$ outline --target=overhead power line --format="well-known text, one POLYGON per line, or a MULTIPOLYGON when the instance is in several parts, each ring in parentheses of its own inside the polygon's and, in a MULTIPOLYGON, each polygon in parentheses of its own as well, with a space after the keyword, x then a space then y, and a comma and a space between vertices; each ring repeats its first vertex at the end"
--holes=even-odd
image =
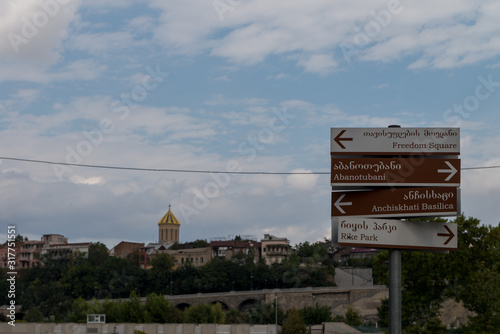
MULTIPOLYGON (((8 160, 32 163, 66 166, 77 167, 90 168, 137 171, 156 172, 165 172, 188 173, 193 173, 206 174, 210 173, 223 174, 240 174, 263 175, 321 175, 330 174, 330 172, 278 172, 256 171, 228 171, 206 170, 176 169, 148 168, 117 166, 104 165, 86 164, 81 164, 40 160, 29 159, 10 157, 0 157, 0 160, 8 160)), ((491 166, 469 167, 461 168, 461 170, 470 170, 491 169, 500 168, 500 164, 496 166, 491 166)))
POLYGON ((139 171, 156 172, 167 172, 190 173, 201 173, 209 174, 207 173, 230 174, 254 174, 277 175, 316 174, 330 174, 330 172, 276 172, 254 171, 227 171, 205 170, 174 169, 146 168, 135 167, 115 166, 104 165, 84 164, 80 164, 60 162, 49 161, 18 158, 8 157, 0 157, 0 160, 10 160, 23 162, 68 166, 74 167, 97 168, 102 169, 125 170, 139 171))

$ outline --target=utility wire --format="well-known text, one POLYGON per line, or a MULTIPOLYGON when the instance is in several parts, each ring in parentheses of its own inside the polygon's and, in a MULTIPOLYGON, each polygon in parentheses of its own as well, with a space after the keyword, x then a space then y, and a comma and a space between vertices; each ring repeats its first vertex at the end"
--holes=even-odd
POLYGON ((272 172, 250 171, 219 171, 199 170, 177 169, 165 169, 147 168, 131 167, 117 166, 101 165, 85 164, 81 164, 58 162, 39 160, 27 159, 8 157, 0 157, 0 160, 9 160, 25 162, 68 166, 76 167, 97 168, 103 169, 126 170, 140 171, 155 172, 171 172, 194 173, 236 174, 250 174, 277 175, 314 174, 330 174, 330 172, 272 172))
MULTIPOLYGON (((319 175, 330 174, 330 172, 276 172, 254 171, 218 171, 200 170, 178 169, 169 169, 147 168, 117 166, 104 165, 84 164, 69 163, 39 160, 8 157, 0 157, 0 160, 8 160, 32 163, 78 167, 93 168, 105 169, 122 170, 142 171, 153 172, 166 172, 189 173, 194 173, 235 174, 267 175, 319 175)), ((500 168, 500 164, 496 166, 466 167, 460 170, 470 170, 491 169, 500 168)))

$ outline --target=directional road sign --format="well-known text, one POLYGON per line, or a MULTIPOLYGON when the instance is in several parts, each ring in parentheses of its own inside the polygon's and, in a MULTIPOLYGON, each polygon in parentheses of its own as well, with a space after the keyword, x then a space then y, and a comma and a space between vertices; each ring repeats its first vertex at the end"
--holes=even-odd
POLYGON ((451 216, 455 216, 459 214, 459 191, 457 187, 423 187, 421 188, 404 188, 384 189, 365 191, 340 191, 332 193, 332 217, 412 217, 451 216))
POLYGON ((460 159, 434 159, 418 156, 409 158, 332 158, 331 165, 331 182, 332 186, 408 186, 460 186, 460 159))
POLYGON ((460 155, 460 128, 331 128, 331 155, 352 155, 356 156, 363 155, 460 155))
POLYGON ((333 223, 332 229, 337 229, 337 240, 339 246, 350 246, 378 248, 391 248, 406 249, 429 250, 453 250, 457 249, 457 224, 453 223, 424 222, 414 221, 405 221, 385 219, 357 218, 346 218, 342 217, 338 219, 337 224, 333 223))

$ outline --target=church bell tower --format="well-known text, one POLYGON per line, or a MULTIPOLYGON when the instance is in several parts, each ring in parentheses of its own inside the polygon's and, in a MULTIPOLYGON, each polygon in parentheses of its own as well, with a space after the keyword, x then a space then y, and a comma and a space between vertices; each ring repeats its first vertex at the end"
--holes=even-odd
POLYGON ((171 207, 169 204, 169 210, 162 218, 158 223, 159 233, 159 243, 164 244, 171 244, 179 242, 180 224, 179 220, 177 219, 171 211, 171 207))

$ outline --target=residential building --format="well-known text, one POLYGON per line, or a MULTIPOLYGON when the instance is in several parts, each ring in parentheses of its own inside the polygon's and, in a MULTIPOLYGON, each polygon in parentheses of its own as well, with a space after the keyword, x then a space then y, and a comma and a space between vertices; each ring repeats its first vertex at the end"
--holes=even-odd
MULTIPOLYGON (((15 253, 15 265, 16 269, 21 268, 27 268, 36 266, 42 264, 41 257, 45 254, 52 254, 57 258, 66 255, 72 254, 78 252, 84 254, 88 253, 88 249, 91 243, 68 243, 68 239, 62 235, 58 234, 44 234, 40 241, 28 240, 16 242, 15 253)), ((7 244, 0 245, 0 268, 8 268, 8 249, 7 244)))
POLYGON ((334 261, 342 265, 348 264, 349 260, 358 260, 366 259, 375 258, 377 254, 377 249, 363 248, 341 247, 337 249, 334 255, 334 261))
POLYGON ((254 262, 257 263, 261 256, 261 243, 253 240, 220 240, 216 241, 212 241, 208 244, 211 249, 211 257, 214 258, 216 257, 230 260, 238 253, 247 255, 253 253, 254 257, 254 262))
POLYGON ((170 247, 173 245, 171 244, 170 244, 151 243, 143 247, 139 248, 139 267, 142 269, 149 269, 152 267, 150 263, 151 259, 156 255, 161 253, 165 251, 170 247))
POLYGON ((195 267, 199 267, 202 266, 211 260, 212 256, 212 252, 210 247, 205 247, 201 248, 192 248, 172 250, 171 248, 165 252, 172 257, 174 264, 174 268, 181 266, 189 262, 195 267))
POLYGON ((17 255, 16 253, 16 258, 18 262, 18 267, 22 268, 26 268, 33 267, 41 263, 40 259, 41 253, 43 248, 46 243, 43 241, 28 241, 21 242, 17 255))
POLYGON ((44 247, 41 253, 42 255, 46 254, 50 254, 55 259, 59 259, 67 257, 74 255, 80 254, 86 257, 88 256, 89 248, 92 243, 90 242, 83 243, 70 243, 52 244, 44 247))
POLYGON ((5 243, 0 245, 0 268, 9 268, 11 263, 8 262, 10 261, 14 261, 16 268, 18 265, 18 259, 17 255, 20 249, 19 243, 16 243, 16 247, 12 248, 10 248, 10 259, 9 256, 9 250, 8 243, 5 243))
POLYGON ((110 250, 110 255, 113 256, 122 258, 126 258, 131 254, 136 251, 137 251, 145 246, 144 243, 122 241, 110 250))
POLYGON ((44 243, 48 245, 57 244, 63 244, 68 243, 68 238, 67 238, 62 235, 58 234, 44 234, 41 239, 44 243))
POLYGON ((261 255, 267 265, 270 265, 274 263, 280 263, 287 258, 292 254, 292 250, 288 239, 284 238, 277 237, 269 234, 264 234, 264 239, 261 240, 261 255))

